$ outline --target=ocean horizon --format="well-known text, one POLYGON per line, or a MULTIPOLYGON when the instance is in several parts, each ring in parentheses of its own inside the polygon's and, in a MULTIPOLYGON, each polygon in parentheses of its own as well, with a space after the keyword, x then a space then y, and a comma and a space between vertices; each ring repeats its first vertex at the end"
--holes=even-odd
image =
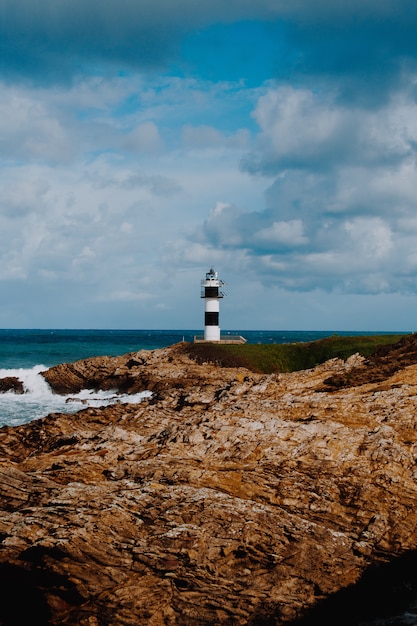
MULTIPOLYGON (((104 406, 117 402, 140 402, 147 393, 125 396, 110 392, 98 392, 84 391, 75 396, 67 397, 53 393, 40 373, 52 366, 97 356, 116 356, 141 350, 153 350, 169 346, 182 341, 192 342, 195 336, 202 334, 202 329, 138 330, 63 329, 0 329, 0 378, 14 376, 23 382, 25 393, 20 395, 9 392, 0 395, 0 426, 16 426, 45 416, 53 412, 73 413, 88 406, 104 406)), ((400 331, 340 331, 334 330, 320 331, 250 330, 221 330, 221 337, 226 339, 228 335, 241 335, 251 344, 277 344, 313 341, 335 335, 350 336, 390 334, 408 334, 400 331)))
MULTIPOLYGON (((71 362, 81 359, 104 355, 115 356, 144 349, 151 350, 166 347, 182 341, 192 342, 195 336, 202 335, 202 329, 129 329, 125 330, 111 329, 52 329, 0 329, 0 368, 32 367, 38 365, 49 367, 62 363, 71 362)), ((314 330, 246 330, 232 329, 221 331, 221 338, 225 339, 230 335, 241 335, 251 344, 271 343, 276 344, 313 341, 335 335, 346 336, 393 334, 407 334, 412 331, 388 331, 314 330)))

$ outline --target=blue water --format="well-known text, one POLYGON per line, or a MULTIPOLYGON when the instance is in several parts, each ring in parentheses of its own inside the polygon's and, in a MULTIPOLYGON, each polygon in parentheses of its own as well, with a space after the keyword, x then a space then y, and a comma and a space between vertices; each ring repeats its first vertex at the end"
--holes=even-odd
MULTIPOLYGON (((201 330, 57 330, 51 329, 29 330, 0 329, 0 378, 15 376, 24 382, 25 392, 22 396, 12 393, 0 394, 0 427, 4 425, 14 426, 34 420, 54 412, 74 412, 87 406, 102 406, 115 402, 140 402, 143 397, 141 393, 134 396, 120 396, 107 392, 94 393, 85 391, 70 398, 53 394, 41 375, 40 372, 54 365, 73 362, 77 360, 101 355, 116 356, 145 349, 151 350, 169 346, 182 341, 193 341, 194 335, 201 335, 201 330)), ((369 332, 329 331, 248 331, 236 329, 222 332, 222 338, 232 335, 242 335, 250 343, 286 343, 312 341, 336 334, 341 335, 382 334, 369 332)))
MULTIPOLYGON (((115 356, 143 349, 150 350, 169 346, 181 341, 193 341, 194 335, 201 335, 202 331, 198 330, 56 330, 52 329, 28 330, 0 329, 0 368, 30 368, 41 364, 47 367, 66 362, 73 362, 79 359, 102 355, 115 356)), ((356 332, 350 331, 264 331, 231 330, 222 332, 222 338, 227 338, 227 335, 243 335, 249 343, 284 343, 312 341, 336 334, 346 336, 380 334, 367 331, 356 332)))

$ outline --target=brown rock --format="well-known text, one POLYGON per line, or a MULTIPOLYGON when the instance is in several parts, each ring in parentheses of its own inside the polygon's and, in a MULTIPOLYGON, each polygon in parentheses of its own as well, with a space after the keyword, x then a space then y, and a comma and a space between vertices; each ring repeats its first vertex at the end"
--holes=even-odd
POLYGON ((0 429, 0 538, 0 571, 6 587, 14 585, 32 602, 17 606, 10 593, 0 608, 0 623, 7 624, 7 613, 24 622, 76 625, 225 625, 286 624, 304 615, 323 600, 357 582, 368 570, 417 549, 417 430, 415 426, 417 365, 400 365, 388 378, 356 387, 324 391, 324 381, 362 367, 361 359, 333 360, 311 370, 291 374, 259 375, 244 369, 221 368, 192 361, 183 346, 53 367, 44 376, 57 391, 76 392, 80 385, 137 391, 152 388, 155 396, 139 405, 117 405, 101 409, 86 409, 72 415, 52 415, 23 426, 0 429))
POLYGON ((4 393, 10 391, 12 391, 17 394, 24 394, 24 387, 22 382, 16 377, 5 377, 0 379, 0 393, 4 393))
POLYGON ((385 380, 404 367, 417 363, 417 335, 406 335, 396 343, 397 344, 381 346, 367 359, 360 358, 360 362, 355 367, 351 368, 344 372, 332 376, 324 380, 323 390, 339 389, 345 387, 351 387, 385 380))

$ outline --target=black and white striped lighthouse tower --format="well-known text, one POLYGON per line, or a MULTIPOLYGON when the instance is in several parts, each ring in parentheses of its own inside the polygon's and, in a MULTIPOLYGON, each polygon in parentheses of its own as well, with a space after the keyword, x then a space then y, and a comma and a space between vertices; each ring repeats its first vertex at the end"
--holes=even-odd
POLYGON ((224 297, 224 293, 219 288, 226 283, 219 279, 218 274, 212 267, 206 274, 206 278, 201 280, 201 296, 205 301, 205 317, 204 340, 207 341, 220 341, 219 312, 219 299, 224 297))

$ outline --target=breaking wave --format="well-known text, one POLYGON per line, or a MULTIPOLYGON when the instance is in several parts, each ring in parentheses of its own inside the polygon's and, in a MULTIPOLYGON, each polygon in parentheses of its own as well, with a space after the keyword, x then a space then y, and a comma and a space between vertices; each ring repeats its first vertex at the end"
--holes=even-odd
POLYGON ((151 392, 146 391, 135 394, 119 394, 113 391, 103 391, 83 390, 79 393, 64 396, 54 393, 41 374, 41 373, 49 368, 42 365, 37 365, 29 369, 0 369, 0 378, 11 377, 17 377, 23 384, 25 392, 21 394, 17 394, 12 391, 0 394, 0 426, 16 426, 45 416, 52 412, 69 413, 74 413, 83 408, 92 407, 100 407, 118 403, 139 403, 146 397, 150 396, 151 392))

